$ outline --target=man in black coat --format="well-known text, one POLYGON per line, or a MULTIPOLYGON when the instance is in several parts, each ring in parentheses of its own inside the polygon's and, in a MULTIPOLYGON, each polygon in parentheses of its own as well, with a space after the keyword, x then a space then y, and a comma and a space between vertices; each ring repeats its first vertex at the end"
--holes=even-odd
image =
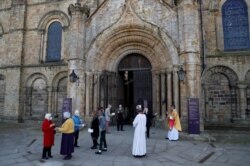
POLYGON ((146 115, 147 119, 146 125, 147 131, 146 130, 147 136, 148 139, 150 136, 150 128, 152 124, 152 120, 155 116, 157 114, 153 115, 150 111, 149 113, 148 108, 145 107, 144 110, 144 114, 146 115))
POLYGON ((93 143, 93 147, 92 145, 91 149, 97 149, 97 145, 98 145, 97 141, 99 136, 99 124, 98 111, 94 111, 93 114, 93 118, 91 124, 91 128, 93 131, 91 134, 92 139, 93 143))
POLYGON ((117 131, 124 131, 123 129, 123 125, 124 121, 123 123, 124 119, 124 110, 122 106, 123 105, 119 105, 119 106, 116 111, 116 115, 117 125, 117 131))

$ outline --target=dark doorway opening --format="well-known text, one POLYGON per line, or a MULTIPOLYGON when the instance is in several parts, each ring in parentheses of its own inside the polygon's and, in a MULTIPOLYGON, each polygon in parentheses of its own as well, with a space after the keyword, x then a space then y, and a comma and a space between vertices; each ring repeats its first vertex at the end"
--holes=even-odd
POLYGON ((119 82, 118 89, 118 96, 121 95, 121 96, 117 98, 120 98, 120 103, 118 104, 122 104, 125 109, 125 123, 130 124, 133 120, 136 114, 136 105, 142 105, 142 108, 147 107, 151 110, 152 110, 152 82, 151 65, 149 61, 143 56, 139 54, 131 54, 127 56, 120 62, 120 63, 118 67, 119 82))

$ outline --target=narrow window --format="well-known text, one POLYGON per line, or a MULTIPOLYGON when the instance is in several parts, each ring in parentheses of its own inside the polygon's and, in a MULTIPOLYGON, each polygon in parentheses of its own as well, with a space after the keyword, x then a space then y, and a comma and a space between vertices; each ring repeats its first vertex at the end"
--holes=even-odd
POLYGON ((246 4, 244 0, 227 0, 222 7, 223 28, 224 34, 224 47, 225 51, 245 50, 249 48, 249 35, 248 14, 248 9, 246 4))
POLYGON ((56 21, 56 22, 51 23, 48 29, 47 47, 47 51, 46 62, 55 62, 60 61, 61 57, 61 50, 62 32, 62 27, 61 23, 56 21))

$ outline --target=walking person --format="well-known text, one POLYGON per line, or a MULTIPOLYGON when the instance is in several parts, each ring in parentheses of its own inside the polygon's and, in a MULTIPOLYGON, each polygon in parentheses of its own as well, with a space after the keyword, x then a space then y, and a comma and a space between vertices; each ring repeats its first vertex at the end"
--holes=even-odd
POLYGON ((98 145, 97 141, 99 136, 99 122, 98 115, 98 111, 94 111, 92 115, 93 115, 93 118, 91 123, 91 127, 92 131, 91 136, 92 137, 93 145, 91 148, 92 149, 97 149, 97 145, 98 145))
POLYGON ((95 153, 98 154, 102 154, 102 151, 107 151, 106 135, 106 120, 102 109, 100 110, 99 111, 99 128, 101 133, 100 136, 100 141, 99 150, 95 153), (104 148, 102 148, 102 146, 104 143, 104 148))
POLYGON ((112 107, 109 103, 108 106, 105 110, 106 125, 106 133, 110 133, 110 129, 109 128, 110 124, 111 116, 110 112, 112 107))
POLYGON ((175 105, 172 105, 169 113, 168 114, 168 122, 169 130, 167 134, 167 139, 172 140, 178 140, 179 138, 179 132, 177 131, 182 131, 181 125, 180 121, 179 116, 175 108, 175 105))
POLYGON ((60 154, 63 155, 67 155, 62 159, 67 160, 68 160, 72 158, 72 154, 74 151, 74 122, 72 118, 70 118, 70 112, 65 112, 63 113, 63 117, 65 120, 64 122, 60 128, 56 128, 58 131, 62 132, 61 147, 60 154))
POLYGON ((153 115, 151 111, 148 111, 148 108, 145 107, 143 112, 145 113, 147 119, 146 123, 146 127, 147 131, 146 130, 147 135, 146 133, 147 137, 148 139, 150 136, 150 128, 152 124, 152 119, 158 114, 156 113, 153 115))
POLYGON ((124 131, 123 128, 124 114, 124 110, 122 106, 123 105, 119 105, 119 106, 116 111, 116 115, 117 125, 117 131, 121 131, 119 130, 124 131))
POLYGON ((55 129, 55 125, 52 121, 52 117, 50 113, 46 113, 45 118, 42 124, 43 138, 43 148, 42 159, 54 158, 53 157, 51 154, 51 149, 54 144, 54 136, 55 132, 54 127, 55 129))
POLYGON ((132 154, 135 157, 142 157, 146 155, 146 138, 145 134, 146 130, 146 116, 143 112, 141 106, 142 105, 138 105, 137 107, 137 111, 138 113, 135 118, 133 122, 133 127, 135 128, 134 135, 133 143, 132 154))
POLYGON ((81 147, 78 145, 78 141, 80 128, 85 126, 80 118, 80 114, 79 110, 77 110, 74 112, 74 116, 73 114, 72 118, 74 122, 74 147, 81 147))

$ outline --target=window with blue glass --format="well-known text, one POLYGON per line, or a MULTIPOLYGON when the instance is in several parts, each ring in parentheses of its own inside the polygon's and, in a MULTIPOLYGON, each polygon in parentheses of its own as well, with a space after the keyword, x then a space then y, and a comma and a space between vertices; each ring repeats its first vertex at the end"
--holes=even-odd
POLYGON ((62 32, 62 27, 61 23, 56 21, 56 22, 51 23, 48 29, 47 47, 47 51, 46 62, 55 62, 60 61, 61 57, 61 50, 62 32))
POLYGON ((248 9, 247 5, 244 0, 228 0, 223 4, 222 9, 223 26, 224 36, 224 47, 225 51, 229 51, 242 50, 249 49, 249 34, 248 13, 248 9))

